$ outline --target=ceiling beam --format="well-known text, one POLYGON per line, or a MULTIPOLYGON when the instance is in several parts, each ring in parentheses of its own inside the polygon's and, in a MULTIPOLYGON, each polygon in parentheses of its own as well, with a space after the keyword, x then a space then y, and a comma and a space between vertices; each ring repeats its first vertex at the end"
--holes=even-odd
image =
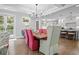
POLYGON ((54 10, 52 8, 52 11, 50 13, 46 14, 45 14, 41 17, 46 17, 47 15, 52 14, 56 12, 60 11, 67 8, 74 6, 74 4, 72 5, 68 5, 64 7, 59 8, 54 10))

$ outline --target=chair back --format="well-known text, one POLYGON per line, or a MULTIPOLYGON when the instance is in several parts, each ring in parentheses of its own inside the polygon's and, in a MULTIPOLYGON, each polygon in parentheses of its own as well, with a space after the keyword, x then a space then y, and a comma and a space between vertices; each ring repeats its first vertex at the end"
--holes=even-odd
POLYGON ((48 35, 47 40, 48 46, 49 46, 52 38, 52 34, 54 29, 53 26, 48 26, 47 29, 47 34, 48 32, 47 37, 48 35))
POLYGON ((25 41, 27 45, 29 45, 29 41, 28 32, 27 34, 28 29, 25 29, 24 32, 25 41))
POLYGON ((58 44, 60 36, 60 32, 61 28, 60 26, 53 26, 53 30, 52 37, 50 41, 50 54, 56 53, 58 53, 58 49, 59 45, 58 47, 59 44, 58 44), (52 53, 52 52, 53 52, 54 53, 52 53))
POLYGON ((35 37, 33 35, 32 30, 29 29, 27 32, 28 33, 29 41, 29 48, 31 48, 31 50, 37 50, 39 46, 38 44, 38 40, 35 40, 35 37))
POLYGON ((53 53, 58 53, 58 44, 60 33, 60 28, 62 27, 58 26, 48 26, 47 29, 47 37, 48 35, 47 40, 40 40, 40 44, 41 42, 40 47, 40 51, 45 54, 48 55, 55 54, 53 53))
POLYGON ((57 43, 60 37, 60 31, 61 27, 59 26, 55 26, 53 27, 54 29, 52 34, 52 38, 51 42, 52 44, 57 43))
POLYGON ((3 32, 1 33, 0 34, 0 54, 1 54, 4 55, 2 54, 7 54, 7 52, 9 44, 9 33, 7 32, 3 32))
POLYGON ((34 39, 32 32, 32 30, 28 29, 30 30, 27 30, 28 35, 30 44, 34 44, 32 43, 34 39))

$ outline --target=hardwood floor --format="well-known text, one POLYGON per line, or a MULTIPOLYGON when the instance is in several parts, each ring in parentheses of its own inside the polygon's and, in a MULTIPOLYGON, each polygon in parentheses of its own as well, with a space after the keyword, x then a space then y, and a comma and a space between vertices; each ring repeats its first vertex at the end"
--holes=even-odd
POLYGON ((9 53, 8 53, 9 55, 43 55, 42 53, 39 52, 39 51, 31 51, 31 49, 28 48, 28 46, 25 44, 24 39, 18 39, 13 41, 13 40, 10 40, 9 53), (15 44, 13 45, 13 43, 15 44), (12 41, 12 42, 11 42, 12 41))
POLYGON ((59 54, 64 55, 79 55, 79 41, 77 40, 72 40, 64 39, 60 39, 59 42, 59 54))
MULTIPOLYGON (((9 55, 44 55, 38 51, 31 51, 26 44, 25 45, 24 39, 16 39, 18 40, 13 40, 15 41, 9 40, 15 43, 11 43, 10 41, 9 51, 9 55)), ((79 41, 71 40, 69 40, 61 38, 59 41, 59 55, 79 55, 79 41)))

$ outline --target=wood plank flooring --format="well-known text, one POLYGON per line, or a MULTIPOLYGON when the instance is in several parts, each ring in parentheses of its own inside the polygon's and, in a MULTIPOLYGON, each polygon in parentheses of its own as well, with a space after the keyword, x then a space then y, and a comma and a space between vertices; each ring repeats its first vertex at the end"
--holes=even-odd
POLYGON ((64 39, 60 39, 59 42, 59 54, 64 55, 79 55, 79 41, 77 40, 72 40, 64 39))
MULTIPOLYGON (((43 55, 41 52, 37 51, 31 51, 26 44, 25 45, 24 39, 19 39, 12 41, 13 40, 9 40, 15 43, 14 44, 10 42, 9 51, 9 55, 43 55)), ((61 38, 59 41, 59 55, 79 55, 79 41, 71 40, 61 38)))

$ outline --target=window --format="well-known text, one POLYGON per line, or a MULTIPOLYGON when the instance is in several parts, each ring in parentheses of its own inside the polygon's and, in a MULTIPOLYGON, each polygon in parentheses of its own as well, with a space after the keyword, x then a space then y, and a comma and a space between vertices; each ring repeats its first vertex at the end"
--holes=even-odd
POLYGON ((3 28, 4 20, 3 16, 0 16, 0 32, 4 31, 4 26, 3 28))
POLYGON ((3 16, 0 16, 0 25, 2 25, 4 21, 4 20, 3 16))
POLYGON ((13 17, 12 16, 8 16, 7 19, 7 23, 11 23, 9 24, 13 23, 13 17))
POLYGON ((13 33, 13 29, 14 17, 12 16, 8 16, 7 19, 7 31, 13 33))
POLYGON ((13 25, 7 25, 7 31, 12 32, 13 32, 13 25))
POLYGON ((58 24, 58 20, 56 19, 42 19, 42 23, 40 24, 42 24, 42 28, 47 28, 49 26, 57 25, 58 24))
POLYGON ((0 25, 0 32, 3 32, 4 29, 2 25, 0 25))
POLYGON ((22 17, 22 21, 25 26, 29 26, 30 24, 30 17, 24 16, 22 17))
POLYGON ((14 17, 12 16, 5 16, 5 19, 4 16, 0 16, 0 32, 5 31, 9 31, 7 32, 13 33, 13 29, 14 17), (6 18, 7 18, 7 19, 6 20, 6 18))

